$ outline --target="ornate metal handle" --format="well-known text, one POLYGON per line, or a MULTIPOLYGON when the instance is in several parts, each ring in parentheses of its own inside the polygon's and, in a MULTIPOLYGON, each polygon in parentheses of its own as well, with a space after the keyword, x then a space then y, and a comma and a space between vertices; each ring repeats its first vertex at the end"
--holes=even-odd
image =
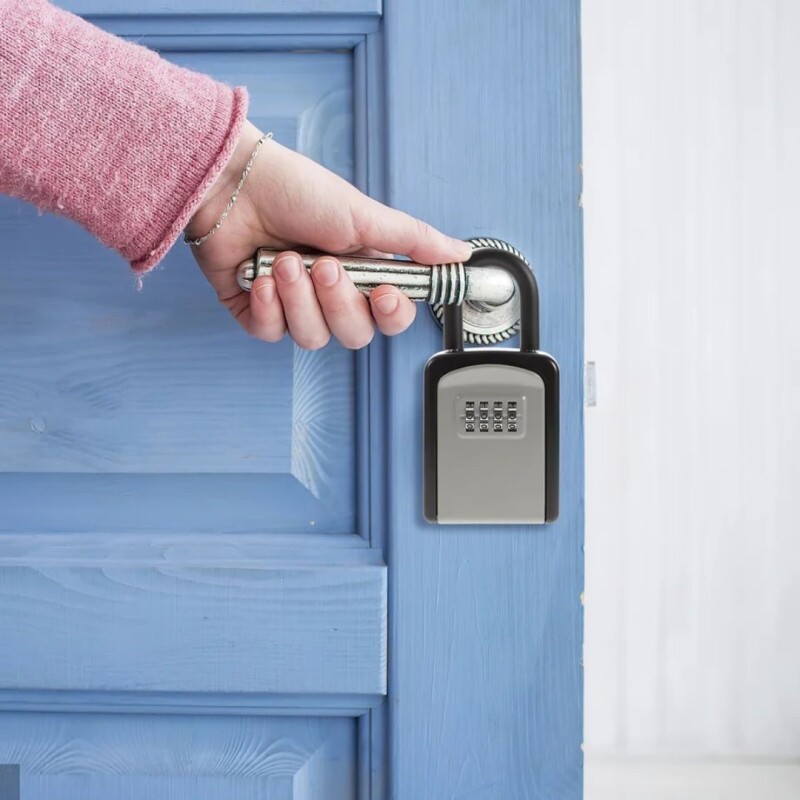
MULTIPOLYGON (((346 256, 336 256, 358 289, 366 295, 379 286, 389 284, 398 288, 411 299, 429 303, 437 320, 441 322, 442 304, 464 303, 464 329, 467 341, 474 344, 488 344, 508 339, 519 331, 519 305, 514 282, 504 270, 490 267, 467 267, 463 264, 449 264, 429 266, 407 261, 346 256)), ((260 247, 254 257, 239 264, 237 277, 239 286, 249 292, 256 277, 271 275, 273 264, 278 252, 260 247)), ((467 240, 476 247, 487 247, 513 252, 527 262, 522 254, 510 245, 500 240, 481 238, 467 240)), ((321 253, 300 255, 307 270, 321 253)))
MULTIPOLYGON (((384 285, 396 286, 412 300, 425 301, 431 304, 444 303, 458 303, 469 301, 497 306, 509 301, 515 292, 514 283, 503 271, 486 268, 465 269, 463 264, 451 264, 431 266, 421 265, 415 262, 350 256, 337 256, 340 262, 357 288, 366 295, 379 286, 384 285)), ((256 277, 270 276, 277 252, 261 248, 255 256, 239 265, 238 282, 242 289, 249 291, 256 277)), ((308 270, 321 254, 301 255, 304 265, 308 270)))

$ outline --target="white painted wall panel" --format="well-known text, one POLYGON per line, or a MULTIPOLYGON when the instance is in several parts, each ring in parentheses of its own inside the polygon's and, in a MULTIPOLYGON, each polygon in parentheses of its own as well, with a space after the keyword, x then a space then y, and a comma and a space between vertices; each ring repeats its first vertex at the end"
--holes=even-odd
POLYGON ((795 0, 584 0, 583 29, 587 358, 598 362, 599 406, 587 410, 587 536, 586 737, 588 753, 794 757, 800 754, 800 246, 800 4, 795 0))

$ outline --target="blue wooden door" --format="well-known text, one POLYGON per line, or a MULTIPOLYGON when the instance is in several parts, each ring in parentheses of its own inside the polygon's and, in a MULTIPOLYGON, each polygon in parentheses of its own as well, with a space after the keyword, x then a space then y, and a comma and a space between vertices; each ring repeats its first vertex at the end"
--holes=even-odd
MULTIPOLYGON (((231 0, 123 0, 62 0, 62 5, 161 51, 167 58, 250 88, 253 121, 371 193, 460 236, 493 235, 515 243, 535 264, 542 291, 543 345, 562 363, 562 517, 553 527, 429 527, 421 514, 421 369, 441 337, 424 308, 410 333, 354 354, 333 344, 316 353, 248 340, 218 304, 184 248, 176 248, 138 294, 124 264, 74 225, 4 198, 0 202, 3 245, 0 302, 0 763, 19 765, 24 800, 76 800, 80 798, 438 800, 449 798, 572 800, 581 796, 582 372, 578 0, 384 0, 231 0)), ((474 464, 474 491, 481 491, 481 464, 474 464)))

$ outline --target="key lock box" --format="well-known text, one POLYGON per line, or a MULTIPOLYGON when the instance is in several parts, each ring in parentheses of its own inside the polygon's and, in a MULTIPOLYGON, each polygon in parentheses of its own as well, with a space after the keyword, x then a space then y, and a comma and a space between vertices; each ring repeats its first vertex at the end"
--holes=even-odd
MULTIPOLYGON (((444 350, 433 355, 424 367, 423 512, 428 522, 444 524, 524 524, 552 522, 559 516, 559 368, 553 356, 539 350, 539 303, 537 282, 524 255, 510 245, 498 239, 469 239, 474 253, 466 263, 428 266, 405 261, 344 256, 338 258, 357 287, 365 294, 384 283, 396 286, 413 300, 426 300, 443 326, 444 350), (520 331, 520 349, 487 346, 511 337, 520 331), (484 346, 465 349, 465 342, 484 346)), ((261 248, 253 258, 239 265, 238 284, 249 292, 256 277, 270 274, 277 253, 261 248)), ((318 254, 301 256, 309 270, 318 254)))

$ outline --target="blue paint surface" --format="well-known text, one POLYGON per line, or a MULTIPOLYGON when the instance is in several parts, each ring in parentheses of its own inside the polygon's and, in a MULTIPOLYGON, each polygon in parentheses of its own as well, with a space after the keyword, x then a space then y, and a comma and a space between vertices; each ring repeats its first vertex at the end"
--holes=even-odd
POLYGON ((469 0, 344 0, 340 3, 233 2, 225 14, 186 0, 108 4, 74 0, 73 10, 101 13, 103 26, 165 50, 172 60, 250 87, 252 119, 374 195, 460 236, 493 235, 520 247, 535 265, 542 295, 542 344, 562 364, 562 513, 554 527, 436 528, 421 515, 421 370, 442 339, 424 307, 410 333, 355 355, 333 345, 316 355, 247 340, 217 304, 184 249, 176 247, 139 295, 122 261, 68 222, 0 198, 6 268, 0 271, 0 581, 0 762, 20 763, 24 797, 289 798, 575 800, 581 796, 581 664, 583 560, 582 295, 578 3, 524 0, 498 4, 469 0), (37 314, 26 301, 31 273, 43 279, 37 314))
MULTIPOLYGON (((386 571, 380 552, 369 550, 370 524, 360 488, 372 471, 358 451, 369 435, 364 357, 334 345, 314 354, 296 349, 288 339, 274 347, 248 339, 219 304, 184 247, 176 246, 139 293, 125 263, 70 222, 5 198, 0 200, 0 224, 7 233, 0 282, 0 507, 0 761, 19 764, 24 797, 69 800, 81 798, 354 798, 360 781, 357 754, 361 716, 370 716, 386 692, 386 571), (36 305, 28 302, 31 273, 39 280, 36 305)), ((285 32, 231 49, 231 40, 253 31, 233 24, 225 34, 196 37, 185 19, 166 14, 147 20, 148 43, 174 61, 250 89, 250 119, 347 179, 354 179, 353 58, 336 35, 325 52, 295 53, 326 25, 305 15, 291 44, 285 32)), ((139 15, 114 17, 118 27, 134 36, 139 15)))
POLYGON ((127 2, 117 2, 112 8, 106 0, 62 0, 58 5, 85 16, 123 17, 129 15, 163 17, 178 16, 191 18, 196 15, 236 17, 244 15, 257 16, 292 15, 310 17, 322 15, 351 19, 360 15, 378 16, 381 12, 381 0, 292 0, 291 4, 283 0, 236 0, 224 8, 224 15, 220 14, 220 4, 215 0, 139 0, 135 7, 127 2))
MULTIPOLYGON (((582 370, 583 354, 580 141, 579 7, 577 0, 513 0, 497 4, 472 0, 387 0, 385 4, 389 202, 463 238, 486 235, 506 240, 524 252, 534 266, 541 290, 542 348, 555 356, 561 367, 561 514, 557 524, 541 527, 437 527, 424 524, 421 511, 420 459, 421 371, 428 354, 441 347, 441 335, 425 313, 410 334, 390 342, 389 515, 391 798, 577 800, 582 794, 582 735, 583 441, 582 370)), ((472 491, 481 492, 481 464, 475 463, 472 491)))
POLYGON ((253 800, 295 798, 324 798, 328 800, 352 800, 356 790, 356 725, 351 718, 276 718, 135 714, 118 715, 95 713, 74 714, 8 712, 0 717, 0 762, 21 764, 21 796, 28 800, 60 800, 64 798, 106 798, 116 800, 139 800, 145 797, 174 800, 253 800))

